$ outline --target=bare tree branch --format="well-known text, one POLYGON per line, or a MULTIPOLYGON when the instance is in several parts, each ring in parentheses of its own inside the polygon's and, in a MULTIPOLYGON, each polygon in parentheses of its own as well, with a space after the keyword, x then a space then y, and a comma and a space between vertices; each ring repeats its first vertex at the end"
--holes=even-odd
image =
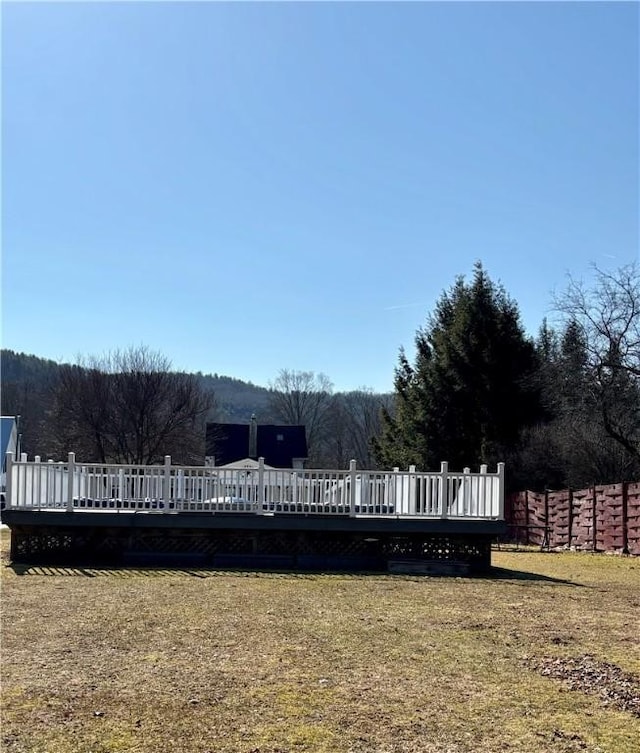
POLYGON ((584 341, 594 397, 601 411, 604 426, 608 434, 635 458, 640 458, 640 266, 636 263, 624 266, 612 273, 595 268, 595 281, 591 287, 570 278, 567 290, 555 301, 557 310, 579 328, 584 341))

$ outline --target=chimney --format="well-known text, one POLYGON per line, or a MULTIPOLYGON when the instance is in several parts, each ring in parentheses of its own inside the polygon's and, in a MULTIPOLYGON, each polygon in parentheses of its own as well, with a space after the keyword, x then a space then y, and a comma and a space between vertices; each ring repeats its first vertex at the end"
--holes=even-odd
POLYGON ((249 453, 248 455, 250 458, 257 459, 257 421, 255 413, 251 415, 251 420, 249 430, 249 453))

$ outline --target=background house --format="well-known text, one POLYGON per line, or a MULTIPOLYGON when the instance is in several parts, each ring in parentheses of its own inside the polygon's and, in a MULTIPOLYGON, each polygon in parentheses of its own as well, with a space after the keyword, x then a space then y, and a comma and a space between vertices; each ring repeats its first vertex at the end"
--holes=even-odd
POLYGON ((249 424, 208 423, 206 427, 206 461, 208 465, 245 468, 257 467, 258 458, 264 458, 265 465, 274 468, 289 468, 302 469, 307 456, 306 432, 304 426, 283 426, 267 424, 258 424, 254 414, 249 424))
POLYGON ((12 452, 16 457, 18 452, 18 428, 17 419, 12 416, 0 416, 0 446, 2 469, 4 472, 6 459, 6 452, 12 452))
POLYGON ((16 459, 19 451, 19 438, 17 420, 14 416, 1 416, 0 420, 0 487, 4 490, 6 483, 5 475, 6 471, 6 453, 11 451, 16 459))

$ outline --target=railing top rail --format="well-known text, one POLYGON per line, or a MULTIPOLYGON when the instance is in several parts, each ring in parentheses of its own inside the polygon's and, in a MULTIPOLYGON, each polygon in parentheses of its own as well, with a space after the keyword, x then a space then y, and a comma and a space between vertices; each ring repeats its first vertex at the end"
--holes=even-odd
MULTIPOLYGON (((172 473, 183 471, 209 474, 234 472, 245 473, 257 473, 260 469, 265 473, 287 473, 298 476, 314 474, 326 476, 331 474, 348 476, 351 470, 347 468, 306 468, 302 469, 290 468, 271 468, 260 466, 245 468, 226 468, 217 466, 168 464, 169 463, 141 464, 116 463, 96 461, 86 461, 76 458, 72 461, 76 467, 83 467, 87 468, 142 471, 148 470, 160 472, 169 468, 172 473)), ((408 475, 416 478, 427 477, 442 477, 443 470, 420 471, 412 468, 406 469, 374 469, 356 468, 357 476, 404 477, 408 475)), ((497 477, 500 473, 500 468, 493 470, 466 470, 447 470, 446 474, 450 477, 497 477)), ((69 459, 54 460, 40 457, 39 464, 52 464, 58 466, 65 466, 69 464, 69 459)), ((33 465, 39 462, 34 459, 24 459, 20 457, 12 457, 12 465, 33 465)))
MULTIPOLYGON (((164 465, 160 464, 144 465, 105 463, 97 461, 84 461, 76 459, 73 462, 74 466, 82 467, 105 468, 130 469, 136 469, 140 470, 149 469, 163 469, 164 465)), ((25 460, 15 459, 12 461, 12 465, 20 465, 29 466, 38 464, 42 465, 69 466, 69 460, 55 460, 47 458, 40 458, 40 460, 30 459, 25 460)), ((170 466, 173 468, 178 468, 181 466, 170 466)))

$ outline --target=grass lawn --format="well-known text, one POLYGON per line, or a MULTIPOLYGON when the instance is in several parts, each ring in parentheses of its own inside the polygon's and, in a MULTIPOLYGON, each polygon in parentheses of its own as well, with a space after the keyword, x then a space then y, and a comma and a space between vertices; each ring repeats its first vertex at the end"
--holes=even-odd
POLYGON ((2 751, 9 753, 163 753, 395 752, 400 753, 561 753, 577 752, 638 753, 640 737, 640 560, 601 555, 501 551, 492 555, 498 578, 471 578, 223 573, 197 570, 93 570, 8 567, 6 530, 2 535, 2 751))

